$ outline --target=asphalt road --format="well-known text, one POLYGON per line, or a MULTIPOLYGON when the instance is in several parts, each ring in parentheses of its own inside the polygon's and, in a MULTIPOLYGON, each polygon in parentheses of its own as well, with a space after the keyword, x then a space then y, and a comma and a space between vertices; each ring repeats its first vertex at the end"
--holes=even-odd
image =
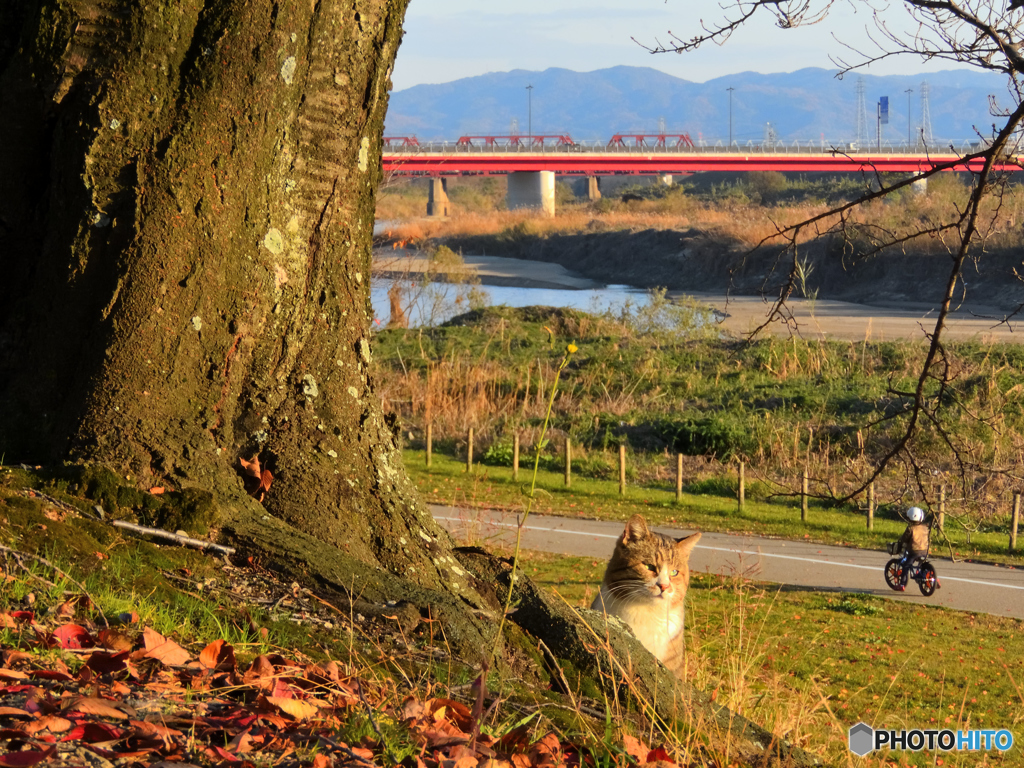
MULTIPOLYGON (((863 592, 891 599, 1024 619, 1024 568, 974 563, 955 563, 943 557, 932 557, 941 585, 932 597, 924 598, 912 581, 903 594, 891 591, 884 582, 883 569, 890 556, 885 552, 705 531, 691 558, 691 569, 725 575, 740 574, 749 579, 798 586, 809 590, 863 592)), ((523 532, 523 548, 578 556, 608 559, 623 528, 623 523, 531 515, 523 532)), ((454 535, 459 543, 514 545, 517 520, 514 514, 488 510, 471 510, 448 507, 432 507, 435 518, 454 535)), ((657 531, 679 538, 692 530, 655 527, 657 531)))

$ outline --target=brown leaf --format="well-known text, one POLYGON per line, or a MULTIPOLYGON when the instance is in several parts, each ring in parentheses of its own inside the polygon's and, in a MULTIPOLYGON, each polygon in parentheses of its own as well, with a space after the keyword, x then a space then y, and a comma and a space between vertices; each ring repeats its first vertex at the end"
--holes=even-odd
POLYGON ((66 712, 72 711, 117 719, 128 719, 128 714, 118 707, 117 703, 104 699, 92 697, 79 697, 70 701, 62 710, 66 712))
POLYGON ((145 657, 155 659, 168 666, 180 666, 186 664, 191 658, 187 651, 173 641, 169 640, 147 626, 144 631, 145 657))
POLYGON ((205 647, 199 656, 199 660, 202 665, 208 669, 224 671, 234 670, 235 666, 235 659, 233 648, 222 639, 218 639, 205 647))
POLYGON ((31 717, 30 713, 26 710, 14 707, 0 706, 0 716, 11 717, 31 717))
POLYGON ((33 735, 41 731, 47 731, 52 734, 64 733, 72 728, 72 722, 64 718, 54 715, 45 715, 32 722, 25 725, 24 730, 29 735, 33 735))
POLYGON ((245 473, 245 474, 258 480, 261 480, 261 470, 258 455, 247 461, 240 457, 239 461, 245 473))
POLYGON ((100 631, 98 637, 99 643, 106 648, 117 651, 130 651, 134 645, 134 638, 127 633, 114 629, 108 628, 100 631))
POLYGON ((262 470, 260 477, 260 483, 254 494, 259 494, 259 501, 262 501, 265 493, 269 491, 273 480, 273 476, 269 469, 262 470))
POLYGON ((623 734, 623 747, 625 751, 639 763, 643 763, 647 761, 647 757, 651 750, 647 745, 629 734, 623 734))
POLYGON ((422 703, 414 696, 409 696, 403 701, 400 712, 401 712, 400 719, 404 721, 407 720, 416 720, 421 718, 426 714, 426 709, 422 703))
POLYGON ((150 487, 149 492, 153 495, 160 495, 165 493, 165 488, 161 486, 155 486, 151 488, 150 487))
POLYGON ((312 764, 312 768, 329 768, 331 764, 331 759, 326 755, 321 753, 314 756, 312 764))

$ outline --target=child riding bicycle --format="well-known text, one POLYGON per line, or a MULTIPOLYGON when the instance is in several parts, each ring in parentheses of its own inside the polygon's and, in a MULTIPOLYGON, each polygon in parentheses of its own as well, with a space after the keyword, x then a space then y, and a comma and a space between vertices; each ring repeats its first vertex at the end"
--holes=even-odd
POLYGON ((900 563, 901 581, 899 587, 900 592, 905 589, 913 562, 918 558, 923 559, 927 557, 930 544, 930 522, 926 522, 926 513, 920 508, 915 506, 908 509, 905 516, 908 521, 908 525, 901 537, 893 546, 893 555, 903 554, 900 563))

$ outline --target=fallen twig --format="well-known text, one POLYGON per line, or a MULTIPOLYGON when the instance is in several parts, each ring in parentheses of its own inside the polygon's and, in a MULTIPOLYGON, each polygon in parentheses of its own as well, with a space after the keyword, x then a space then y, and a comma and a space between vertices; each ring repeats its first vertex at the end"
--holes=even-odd
POLYGON ((205 541, 159 529, 135 524, 120 520, 115 520, 111 523, 116 527, 122 528, 143 535, 148 535, 171 540, 179 544, 190 546, 206 550, 214 550, 220 553, 228 555, 234 554, 236 550, 233 548, 205 541))

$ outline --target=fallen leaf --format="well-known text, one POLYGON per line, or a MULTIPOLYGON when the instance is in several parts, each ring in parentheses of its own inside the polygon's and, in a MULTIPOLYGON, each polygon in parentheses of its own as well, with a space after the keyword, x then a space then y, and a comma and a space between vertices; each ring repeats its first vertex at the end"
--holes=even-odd
POLYGON ((0 716, 15 717, 31 717, 30 713, 26 710, 14 707, 0 706, 0 716))
POLYGON ((59 627, 52 632, 53 636, 58 642, 61 649, 79 649, 95 647, 96 643, 91 634, 82 626, 75 624, 66 624, 59 627))
POLYGON ((80 697, 71 701, 62 708, 64 712, 77 712, 116 719, 128 719, 128 714, 118 707, 116 702, 94 697, 80 697))
POLYGON ((318 712, 318 707, 307 701, 292 698, 274 697, 267 697, 267 701, 279 709, 284 713, 292 717, 297 720, 304 720, 310 718, 318 712))
POLYGON ((258 480, 261 480, 261 470, 258 455, 252 458, 252 460, 248 461, 240 457, 239 461, 246 474, 258 480))
POLYGON ((107 628, 100 631, 97 639, 103 647, 116 651, 130 651, 134 645, 134 638, 128 634, 116 629, 107 628))
POLYGON ((7 753, 0 756, 0 765, 4 768, 26 768, 37 764, 53 755, 56 751, 56 745, 47 750, 41 751, 33 750, 7 753))
POLYGON ((168 666, 181 666, 187 663, 191 658, 187 651, 173 641, 167 639, 147 626, 144 630, 145 657, 155 659, 168 666))
POLYGON ((165 492, 165 488, 161 486, 155 486, 151 488, 150 487, 149 492, 153 495, 160 495, 165 492))
POLYGON ((623 747, 625 751, 639 763, 646 762, 646 757, 651 752, 650 748, 638 739, 628 734, 623 734, 623 747))
POLYGON ((235 669, 235 658, 232 646, 228 644, 223 639, 219 639, 206 646, 200 654, 199 659, 200 663, 208 669, 222 671, 235 669))
POLYGON ((54 715, 45 715, 32 722, 25 725, 24 729, 27 734, 32 735, 42 731, 47 731, 52 734, 59 734, 70 730, 73 724, 70 720, 54 715))

